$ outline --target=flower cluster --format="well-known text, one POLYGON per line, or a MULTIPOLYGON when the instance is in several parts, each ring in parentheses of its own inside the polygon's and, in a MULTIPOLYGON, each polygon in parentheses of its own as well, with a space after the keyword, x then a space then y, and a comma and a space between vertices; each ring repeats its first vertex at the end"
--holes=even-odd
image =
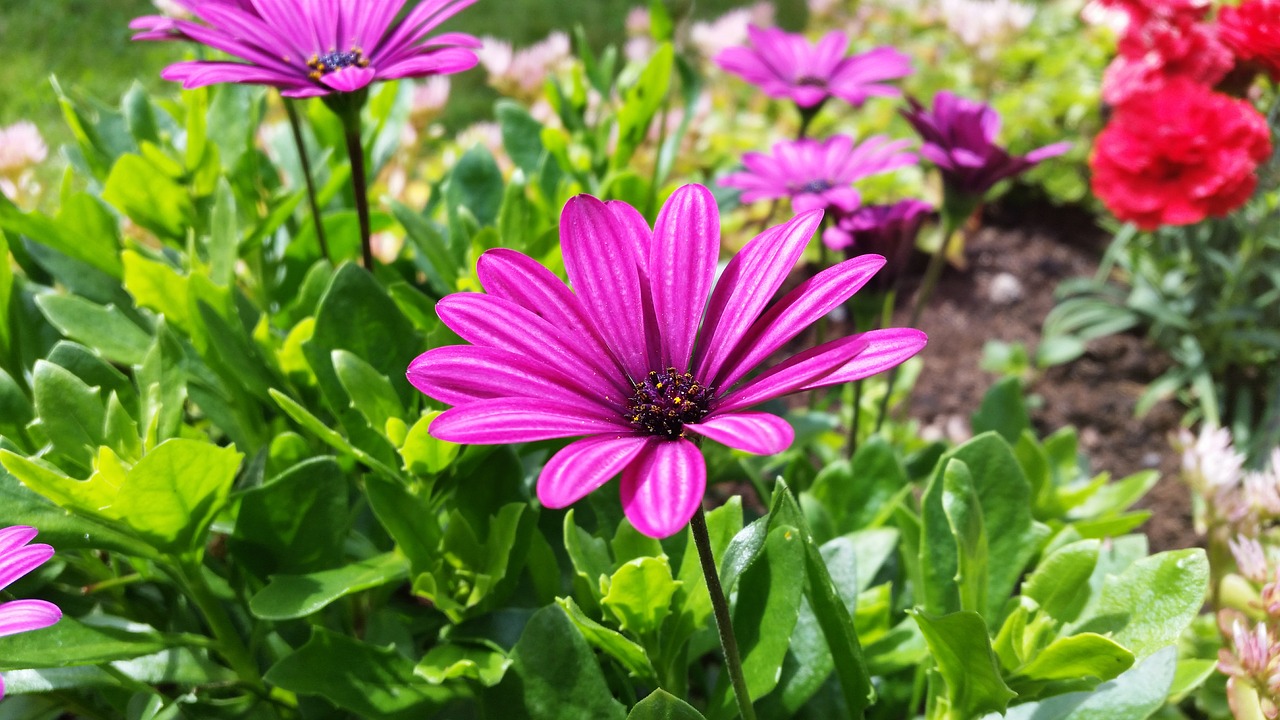
POLYGON ((481 46, 477 53, 480 64, 487 70, 490 85, 505 95, 532 101, 539 97, 548 76, 567 64, 571 57, 571 44, 567 33, 557 31, 529 47, 517 50, 509 43, 492 37, 481 38, 481 46))
POLYGON ((0 192, 14 200, 35 195, 38 189, 32 177, 31 168, 47 159, 48 149, 37 127, 29 121, 20 121, 11 125, 0 128, 0 192))
POLYGON ((1173 446, 1182 453, 1181 479, 1204 501, 1204 507, 1198 508, 1195 520, 1197 532, 1206 533, 1217 527, 1225 527, 1234 535, 1256 536, 1263 525, 1280 517, 1280 448, 1273 452, 1268 466, 1261 470, 1245 470, 1245 455, 1235 448, 1230 432, 1224 428, 1204 426, 1196 436, 1184 429, 1173 440, 1173 446))
POLYGON ((407 372, 410 382, 427 395, 451 405, 429 428, 434 437, 458 443, 494 444, 584 436, 549 459, 538 480, 537 493, 544 506, 559 508, 572 504, 620 473, 623 510, 637 530, 654 537, 666 537, 683 528, 701 505, 707 470, 695 439, 709 439, 749 453, 772 454, 788 448, 795 433, 784 419, 749 408, 781 395, 849 382, 898 365, 925 346, 924 334, 912 329, 884 329, 835 340, 801 353, 754 376, 749 375, 809 325, 844 302, 883 265, 883 258, 869 255, 834 265, 769 305, 821 222, 821 211, 809 211, 754 238, 715 277, 720 245, 719 212, 709 189, 686 184, 665 202, 652 230, 638 212, 621 201, 605 203, 588 195, 575 196, 565 207, 559 224, 564 263, 573 290, 533 259, 509 249, 490 250, 480 257, 477 270, 486 293, 454 293, 436 304, 443 323, 472 345, 434 348, 415 360, 407 372))
POLYGON ((1247 200, 1256 185, 1256 167, 1271 154, 1271 141, 1265 120, 1250 103, 1213 90, 1232 68, 1232 51, 1224 41, 1228 38, 1241 58, 1266 58, 1272 35, 1267 34, 1273 20, 1245 28, 1254 10, 1249 2, 1238 9, 1223 10, 1221 26, 1206 21, 1207 5, 1191 0, 1111 0, 1110 5, 1124 13, 1128 20, 1115 58, 1104 75, 1103 98, 1116 109, 1109 123, 1097 139, 1090 161, 1094 192, 1118 218, 1151 230, 1163 225, 1184 225, 1229 213, 1247 200))

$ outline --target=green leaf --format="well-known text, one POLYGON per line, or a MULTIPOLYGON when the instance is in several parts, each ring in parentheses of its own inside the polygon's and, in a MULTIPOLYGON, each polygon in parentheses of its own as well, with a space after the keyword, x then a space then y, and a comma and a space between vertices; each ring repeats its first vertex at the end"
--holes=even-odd
POLYGON ((592 650, 560 607, 553 605, 540 610, 532 616, 511 653, 513 673, 509 673, 501 686, 517 697, 512 699, 523 706, 531 720, 562 720, 566 718, 591 718, 595 720, 624 720, 625 707, 615 700, 592 650))
POLYGON ((1120 574, 1107 577, 1102 586, 1098 601, 1087 609, 1085 615, 1074 627, 1074 632, 1110 633, 1114 640, 1132 651, 1139 658, 1145 658, 1175 641, 1197 615, 1207 593, 1209 580, 1209 565, 1203 549, 1191 549, 1165 552, 1139 560, 1120 574))
POLYGON ((882 525, 888 521, 893 500, 909 482, 895 449, 886 441, 877 436, 860 445, 851 461, 842 460, 829 464, 820 471, 809 491, 832 515, 835 534, 841 535, 855 530, 882 525))
POLYGON ((674 51, 670 42, 664 42, 654 52, 634 84, 623 93, 623 105, 618 111, 618 135, 616 148, 611 159, 611 168, 618 169, 626 167, 636 149, 644 142, 649 126, 668 93, 674 62, 674 51))
POLYGON ((971 419, 973 433, 977 435, 989 431, 995 431, 1011 445, 1016 445, 1022 432, 1031 427, 1030 420, 1023 397, 1022 382, 1016 377, 1006 377, 995 383, 984 396, 980 406, 971 419))
POLYGON ((407 432, 404 442, 399 451, 405 467, 412 474, 422 476, 433 476, 443 471, 453 463, 462 447, 461 445, 438 439, 430 435, 429 426, 441 411, 430 411, 422 415, 407 432))
POLYGON ((209 264, 211 277, 216 284, 226 286, 233 280, 240 236, 237 221, 235 196, 225 178, 219 178, 210 219, 210 233, 205 245, 205 249, 209 264))
POLYGON ((351 398, 352 405, 362 414, 374 429, 384 429, 389 418, 403 418, 405 410, 389 379, 353 353, 343 350, 334 350, 331 354, 332 363, 339 380, 351 398))
POLYGON ((146 158, 135 154, 124 154, 116 161, 104 185, 102 195, 103 199, 125 214, 137 224, 165 238, 184 240, 186 228, 192 225, 196 215, 188 190, 146 158))
POLYGON ((103 623, 90 625, 71 617, 63 617, 59 622, 47 628, 0 638, 0 671, 36 668, 54 668, 90 665, 151 654, 168 648, 173 642, 149 628, 140 628, 124 621, 118 621, 115 626, 103 623))
POLYGON ((949 709, 942 716, 963 717, 975 717, 984 712, 1002 712, 1016 695, 1002 680, 1000 670, 987 633, 986 621, 977 612, 963 611, 941 616, 932 616, 919 610, 913 610, 908 612, 915 619, 925 638, 938 670, 946 685, 944 698, 938 698, 949 709))
POLYGON ((256 617, 268 620, 284 620, 304 617, 347 595, 391 583, 402 581, 408 577, 408 566, 403 557, 393 553, 386 553, 335 569, 300 575, 275 575, 268 585, 250 599, 249 608, 256 617))
POLYGON ((96 448, 102 444, 105 408, 97 389, 87 386, 77 377, 60 366, 41 360, 36 362, 32 378, 34 405, 44 431, 56 451, 78 468, 87 469, 96 448))
POLYGON ((545 152, 541 140, 542 125, 519 103, 508 99, 502 99, 495 104, 495 116, 501 127, 504 148, 511 160, 531 179, 537 175, 540 162, 545 152))
POLYGON ((484 226, 494 225, 497 217, 500 203, 504 194, 502 173, 490 152, 482 145, 477 144, 465 152, 452 168, 445 192, 449 208, 465 207, 484 226))
POLYGON ((635 705, 632 710, 627 716, 627 720, 705 720, 704 716, 689 704, 659 688, 635 705))
POLYGON ((429 283, 439 296, 456 291, 459 277, 465 269, 452 252, 445 238, 430 221, 414 210, 393 200, 390 205, 393 214, 405 229, 407 239, 414 247, 419 265, 426 274, 429 283))
POLYGON ((556 602, 565 612, 574 625, 587 641, 614 658, 636 678, 654 679, 656 674, 643 647, 615 631, 599 623, 587 616, 571 598, 557 598, 556 602))
POLYGON ((600 581, 613 573, 614 563, 607 543, 578 527, 574 521, 575 510, 571 509, 565 515, 563 531, 566 550, 576 575, 588 591, 590 596, 598 601, 603 595, 600 581))
MULTIPOLYGON (((41 541, 61 550, 88 549, 99 549, 136 556, 154 555, 154 551, 144 544, 117 529, 87 518, 71 514, 42 498, 35 492, 27 488, 13 475, 3 471, 0 475, 0 526, 24 524, 39 528, 41 541)), ((0 460, 7 460, 7 456, 0 456, 0 460)))
POLYGON ((1135 657, 1131 652, 1111 639, 1092 633, 1083 633, 1072 636, 1058 638, 1037 653, 1025 664, 1015 671, 1016 676, 1034 681, 1072 680, 1084 678, 1095 678, 1103 681, 1112 679, 1130 668, 1134 663, 1135 657))
POLYGON ((851 713, 857 716, 875 700, 875 693, 848 605, 838 593, 823 555, 809 539, 806 543, 805 566, 808 582, 808 598, 830 650, 845 702, 851 713))
POLYGON ((344 709, 363 717, 392 718, 416 718, 429 717, 453 697, 451 692, 431 685, 415 677, 413 663, 390 648, 380 648, 315 626, 306 644, 271 667, 263 678, 268 682, 296 694, 319 696, 344 709))
POLYGON ((779 672, 795 626, 805 585, 804 541, 798 529, 788 526, 779 526, 770 531, 761 552, 742 574, 738 582, 737 600, 733 610, 733 626, 741 651, 743 672, 751 697, 756 700, 773 690, 779 679, 779 672))
POLYGON ((432 510, 429 496, 423 492, 415 492, 398 482, 389 481, 373 475, 366 477, 365 488, 371 509, 388 534, 395 540, 398 549, 409 561, 413 575, 429 570, 438 559, 438 550, 441 532, 436 515, 432 510))
POLYGON ((166 264, 149 259, 134 251, 127 250, 122 254, 124 286, 138 306, 160 314, 171 324, 189 336, 194 329, 188 303, 188 279, 166 264))
POLYGON ((671 610, 671 600, 678 586, 672 575, 670 566, 665 556, 653 557, 640 557, 623 563, 606 583, 607 590, 600 603, 612 613, 624 630, 642 636, 656 631, 671 610))
POLYGON ((0 192, 0 229, 20 235, 117 278, 121 275, 119 236, 116 218, 103 206, 102 202, 88 193, 81 192, 65 196, 57 216, 53 219, 37 212, 23 213, 0 192))
POLYGON ((1022 594, 1035 600, 1043 611, 1060 622, 1073 622, 1089 600, 1088 581, 1097 564, 1100 546, 1099 540, 1082 540, 1057 549, 1038 564, 1034 572, 1022 583, 1022 594))
POLYGON ((511 662, 502 652, 486 646, 449 643, 432 647, 414 668, 414 673, 434 685, 439 685, 453 679, 464 679, 474 680, 487 687, 497 685, 502 679, 511 662))
POLYGON ((78 665, 73 667, 12 670, 5 672, 6 697, 62 690, 74 690, 94 687, 111 688, 122 686, 121 677, 147 684, 191 686, 231 683, 237 678, 232 671, 209 659, 205 651, 181 648, 110 662, 112 673, 94 665, 78 665))
POLYGON ((985 716, 983 720, 1085 720, 1147 720, 1164 704, 1175 675, 1177 654, 1175 647, 1167 647, 1157 652, 1113 680, 1102 684, 1092 691, 1063 694, 1040 701, 1017 705, 1004 714, 985 716))
POLYGON ((51 294, 38 295, 36 302, 50 323, 66 336, 97 351, 109 361, 124 365, 137 365, 142 363, 150 342, 148 334, 125 316, 119 309, 112 305, 102 306, 75 296, 51 294))
POLYGON ((1048 529, 1033 522, 1030 505, 1030 486, 1008 444, 998 434, 989 432, 972 439, 942 457, 921 499, 922 525, 920 561, 923 578, 922 598, 924 607, 931 614, 938 615, 956 611, 960 606, 959 591, 954 579, 958 571, 958 549, 943 503, 945 469, 950 459, 960 459, 968 467, 981 509, 984 526, 1000 530, 988 536, 989 561, 988 566, 987 607, 982 614, 994 622, 998 621, 1005 601, 1011 594, 1016 581, 1037 550, 1048 529))
POLYGON ((298 574, 327 569, 341 564, 348 512, 346 479, 337 463, 330 457, 314 457, 295 466, 269 482, 243 494, 231 543, 231 550, 242 563, 261 578, 278 572, 298 574))
POLYGON ((957 570, 955 581, 959 590, 961 608, 982 614, 987 608, 988 556, 988 542, 980 505, 973 489, 972 480, 967 465, 961 460, 951 459, 943 469, 943 484, 942 507, 958 547, 957 570))

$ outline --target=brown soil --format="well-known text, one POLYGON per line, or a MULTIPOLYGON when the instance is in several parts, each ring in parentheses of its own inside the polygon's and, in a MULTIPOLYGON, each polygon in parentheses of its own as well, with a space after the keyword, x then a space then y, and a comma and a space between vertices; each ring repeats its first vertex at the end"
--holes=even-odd
MULTIPOLYGON (((979 368, 986 341, 1021 342, 1034 354, 1043 320, 1054 304, 1054 289, 1066 278, 1094 275, 1108 238, 1083 212, 1031 206, 1016 215, 1006 211, 987 211, 983 226, 967 237, 965 271, 948 268, 918 326, 930 336, 929 345, 922 354, 925 367, 911 397, 910 413, 922 422, 953 434, 963 431, 986 390, 997 377, 979 368), (1016 279, 1021 291, 1019 299, 992 298, 1012 283, 995 279, 1004 272, 1016 279)), ((1094 472, 1108 471, 1117 479, 1146 468, 1158 468, 1162 479, 1140 504, 1154 513, 1142 530, 1149 534, 1152 552, 1201 544, 1192 528, 1189 494, 1177 477, 1178 459, 1167 442, 1183 411, 1171 402, 1162 402, 1142 418, 1134 417, 1134 407, 1145 386, 1168 368, 1168 360, 1139 335, 1119 335, 1095 341, 1081 359, 1036 374, 1028 390, 1039 402, 1032 412, 1033 423, 1042 436, 1068 424, 1078 428, 1082 450, 1094 472)), ((906 324, 908 314, 902 310, 899 323, 906 324)))

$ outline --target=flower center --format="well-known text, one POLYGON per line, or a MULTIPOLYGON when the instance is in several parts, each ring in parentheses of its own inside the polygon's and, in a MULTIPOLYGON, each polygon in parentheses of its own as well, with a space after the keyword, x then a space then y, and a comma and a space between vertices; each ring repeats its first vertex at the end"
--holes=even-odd
POLYGON ((323 54, 313 55, 306 65, 311 69, 309 77, 314 80, 318 80, 324 75, 350 66, 367 67, 369 63, 368 59, 364 57, 362 49, 353 46, 349 51, 330 51, 323 54))
POLYGON ((687 423, 696 423, 703 419, 709 411, 708 405, 713 396, 714 390, 698 382, 689 372, 678 373, 673 366, 663 371, 650 371, 644 380, 633 384, 634 393, 627 403, 627 419, 636 428, 648 434, 673 439, 685 436, 683 426, 687 423))
POLYGON ((795 81, 798 86, 825 87, 827 84, 826 80, 813 76, 806 75, 799 78, 795 81))
POLYGON ((814 180, 805 184, 799 188, 799 193, 805 193, 820 194, 835 187, 833 183, 827 180, 814 180))

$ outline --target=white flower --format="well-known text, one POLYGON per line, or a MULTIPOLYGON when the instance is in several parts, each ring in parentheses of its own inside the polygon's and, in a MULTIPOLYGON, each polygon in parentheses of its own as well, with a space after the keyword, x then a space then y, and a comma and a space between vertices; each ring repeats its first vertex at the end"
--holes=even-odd
POLYGON ((941 0, 941 11, 947 25, 967 46, 987 50, 988 44, 1013 35, 1029 26, 1035 12, 1035 7, 1010 0, 941 0))
POLYGON ((694 22, 690 29, 690 40, 693 46, 703 57, 711 58, 728 48, 746 44, 748 40, 748 25, 768 26, 773 24, 774 7, 768 3, 758 3, 750 7, 733 10, 710 22, 694 22))
POLYGON ((48 155, 48 150, 37 127, 29 121, 20 121, 14 124, 0 129, 0 176, 16 180, 21 173, 32 166, 44 161, 48 155))

